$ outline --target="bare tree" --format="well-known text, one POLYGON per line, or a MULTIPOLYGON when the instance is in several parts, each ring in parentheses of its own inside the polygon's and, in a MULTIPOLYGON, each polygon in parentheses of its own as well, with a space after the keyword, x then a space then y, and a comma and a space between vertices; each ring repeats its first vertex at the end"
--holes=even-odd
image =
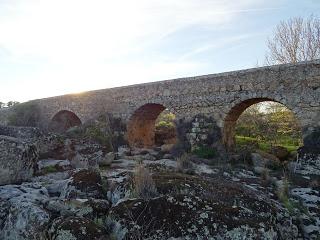
POLYGON ((7 107, 11 107, 15 106, 19 104, 19 102, 15 101, 10 101, 7 103, 7 107))
POLYGON ((305 61, 320 58, 320 19, 317 17, 311 16, 306 19, 299 17, 292 18, 287 21, 282 21, 276 28, 273 34, 273 37, 268 39, 267 43, 268 49, 266 56, 266 64, 270 65, 272 64, 291 63, 295 63, 301 61, 305 61))

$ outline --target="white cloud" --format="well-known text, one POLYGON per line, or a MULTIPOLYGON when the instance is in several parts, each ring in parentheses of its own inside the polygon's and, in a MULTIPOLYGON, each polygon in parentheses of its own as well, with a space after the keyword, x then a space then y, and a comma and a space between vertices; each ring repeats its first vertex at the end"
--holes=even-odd
POLYGON ((71 0, 39 1, 32 0, 30 1, 15 1, 15 11, 9 16, 1 20, 0 24, 1 36, 1 44, 7 47, 17 54, 45 55, 54 58, 64 56, 75 58, 83 56, 90 56, 127 53, 130 48, 136 44, 140 45, 141 40, 151 40, 163 37, 170 33, 187 26, 202 23, 217 26, 230 20, 236 12, 236 8, 247 5, 245 0, 241 5, 223 1, 193 0, 179 0, 175 1, 169 0, 108 1, 98 0, 91 1, 71 0))
POLYGON ((201 46, 177 60, 173 59, 165 61, 161 59, 148 62, 137 59, 140 53, 145 54, 146 49, 172 34, 188 27, 200 25, 212 28, 219 28, 229 23, 242 11, 257 11, 255 9, 262 0, 256 1, 252 0, 232 1, 210 0, 119 0, 115 1, 107 0, 53 0, 12 0, 0 2, 0 48, 5 49, 6 56, 5 61, 11 64, 25 62, 30 62, 34 64, 35 69, 33 73, 15 81, 19 81, 21 87, 24 81, 24 87, 17 96, 7 96, 11 88, 16 87, 8 83, 8 89, 1 88, 0 95, 8 99, 16 98, 22 100, 49 95, 55 95, 74 91, 124 85, 140 82, 159 80, 168 76, 176 77, 182 72, 187 75, 188 71, 196 69, 198 63, 191 61, 190 56, 213 46, 201 46), (41 88, 34 94, 34 86, 41 88))

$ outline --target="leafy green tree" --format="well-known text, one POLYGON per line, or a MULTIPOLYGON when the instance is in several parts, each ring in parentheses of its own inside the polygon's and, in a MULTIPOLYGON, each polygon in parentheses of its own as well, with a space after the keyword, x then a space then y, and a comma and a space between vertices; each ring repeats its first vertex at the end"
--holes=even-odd
POLYGON ((175 141, 176 135, 176 129, 174 121, 175 121, 175 115, 168 110, 167 109, 160 113, 160 114, 156 120, 155 127, 155 141, 157 145, 161 145, 170 142, 170 143, 175 141))
POLYGON ((236 131, 238 135, 252 137, 257 138, 261 138, 260 133, 261 132, 259 128, 263 125, 262 120, 263 122, 263 115, 260 111, 260 107, 262 107, 258 104, 255 104, 245 110, 240 117, 237 122, 237 126, 236 131))
POLYGON ((35 127, 38 125, 40 116, 40 110, 38 105, 34 103, 28 102, 24 103, 15 105, 12 113, 9 117, 9 125, 18 126, 35 127))
POLYGON ((167 109, 165 110, 161 113, 160 114, 157 119, 156 122, 156 126, 161 125, 170 125, 174 126, 173 124, 175 119, 175 115, 174 114, 170 112, 167 109))
POLYGON ((299 124, 294 115, 291 111, 281 104, 272 102, 267 102, 253 105, 243 112, 239 118, 237 122, 236 129, 236 136, 248 137, 251 139, 255 139, 260 142, 262 142, 270 146, 273 145, 287 145, 298 146, 301 142, 302 137, 301 134, 301 130, 299 124))

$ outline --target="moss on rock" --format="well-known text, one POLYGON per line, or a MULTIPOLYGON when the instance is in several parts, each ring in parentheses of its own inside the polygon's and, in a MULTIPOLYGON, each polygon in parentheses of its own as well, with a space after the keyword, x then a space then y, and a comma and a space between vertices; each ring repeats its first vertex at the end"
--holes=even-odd
POLYGON ((55 240, 89 240, 87 239, 94 240, 106 240, 110 239, 104 229, 94 223, 94 222, 84 218, 79 217, 75 217, 61 218, 61 217, 54 220, 49 231, 50 239, 55 240))
POLYGON ((162 197, 154 198, 149 200, 133 199, 124 201, 111 208, 110 212, 110 216, 122 224, 122 226, 128 229, 127 239, 134 239, 138 236, 144 239, 165 239, 169 237, 188 237, 191 239, 207 239, 220 237, 222 239, 236 239, 240 237, 248 239, 272 239, 276 238, 295 239, 297 232, 297 227, 291 223, 292 220, 285 210, 271 202, 267 196, 249 189, 240 184, 228 181, 221 177, 207 179, 202 177, 176 173, 159 173, 153 175, 156 186, 162 197), (286 234, 284 238, 282 226, 286 223, 286 234))

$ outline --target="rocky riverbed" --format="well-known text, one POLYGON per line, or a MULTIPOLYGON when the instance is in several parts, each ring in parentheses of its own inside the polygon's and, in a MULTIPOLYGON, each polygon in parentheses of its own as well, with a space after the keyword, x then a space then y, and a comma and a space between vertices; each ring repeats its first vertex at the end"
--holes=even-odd
MULTIPOLYGON (((289 164, 285 176, 281 170, 261 169, 261 163, 266 161, 266 155, 254 154, 251 166, 240 161, 236 163, 231 159, 226 158, 224 162, 198 158, 193 156, 174 158, 169 152, 168 146, 154 149, 139 149, 119 148, 117 152, 111 153, 98 144, 72 139, 61 139, 56 136, 39 136, 31 140, 13 143, 21 150, 16 152, 28 163, 33 163, 32 168, 17 166, 19 169, 32 171, 32 175, 22 179, 11 178, 16 182, 9 184, 5 183, 0 186, 0 239, 11 240, 39 239, 43 240, 108 239, 318 239, 320 232, 320 196, 319 175, 317 175, 317 165, 313 165, 311 173, 300 161, 300 173, 293 163, 289 164), (24 155, 24 150, 29 151, 31 145, 38 149, 37 154, 24 155), (141 194, 140 188, 148 194, 141 194)), ((3 160, 6 153, 2 151, 3 160)), ((11 158, 14 154, 10 150, 11 158)))

